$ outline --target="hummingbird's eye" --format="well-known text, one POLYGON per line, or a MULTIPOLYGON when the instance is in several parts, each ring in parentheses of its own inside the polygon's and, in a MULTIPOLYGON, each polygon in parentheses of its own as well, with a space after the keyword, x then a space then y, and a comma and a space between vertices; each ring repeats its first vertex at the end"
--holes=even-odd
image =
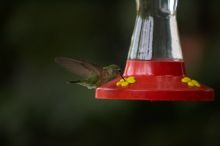
POLYGON ((121 69, 116 69, 114 70, 120 73, 122 72, 121 69))

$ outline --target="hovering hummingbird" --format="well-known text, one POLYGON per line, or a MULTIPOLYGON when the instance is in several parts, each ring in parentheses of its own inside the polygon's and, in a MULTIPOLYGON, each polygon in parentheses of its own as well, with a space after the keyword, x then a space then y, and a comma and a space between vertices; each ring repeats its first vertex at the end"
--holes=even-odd
POLYGON ((59 64, 68 70, 72 73, 79 76, 84 77, 84 79, 80 80, 70 81, 67 83, 73 83, 81 85, 86 87, 89 89, 94 89, 115 78, 118 76, 120 76, 124 79, 122 75, 121 76, 121 71, 120 67, 114 64, 105 67, 101 67, 95 64, 90 63, 83 61, 73 59, 65 57, 57 57, 59 58, 55 58, 55 62, 59 64))

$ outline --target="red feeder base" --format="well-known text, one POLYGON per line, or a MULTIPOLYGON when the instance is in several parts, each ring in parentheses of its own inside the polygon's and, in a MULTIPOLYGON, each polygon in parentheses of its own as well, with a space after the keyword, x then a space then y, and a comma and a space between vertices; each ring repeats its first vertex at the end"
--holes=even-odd
POLYGON ((124 74, 124 76, 133 76, 136 78, 136 82, 127 86, 127 87, 116 86, 116 84, 121 78, 115 79, 100 87, 96 91, 96 98, 98 99, 133 100, 140 100, 161 101, 214 101, 214 90, 202 84, 201 87, 190 87, 185 83, 181 83, 181 79, 185 76, 184 63, 183 61, 163 60, 151 61, 129 60, 128 59, 124 74))

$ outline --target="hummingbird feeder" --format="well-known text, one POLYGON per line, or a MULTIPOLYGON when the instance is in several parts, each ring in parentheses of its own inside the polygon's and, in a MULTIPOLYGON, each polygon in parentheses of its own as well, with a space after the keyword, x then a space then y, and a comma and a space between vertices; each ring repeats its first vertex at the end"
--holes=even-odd
POLYGON ((186 73, 178 32, 176 17, 177 0, 136 0, 137 8, 137 13, 136 22, 132 38, 125 69, 123 75, 125 79, 119 77, 111 81, 96 89, 96 98, 99 99, 136 100, 165 101, 210 101, 214 100, 214 90, 188 77, 186 73))

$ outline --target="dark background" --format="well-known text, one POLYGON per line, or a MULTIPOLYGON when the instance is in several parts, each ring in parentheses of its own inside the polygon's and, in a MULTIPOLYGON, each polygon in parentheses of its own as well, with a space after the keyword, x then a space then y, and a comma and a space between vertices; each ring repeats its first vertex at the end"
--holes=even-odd
POLYGON ((211 103, 201 102, 162 102, 122 101, 109 101, 95 100, 94 91, 75 85, 64 84, 66 80, 76 79, 77 78, 54 63, 54 57, 63 56, 88 60, 101 65, 106 65, 114 63, 124 67, 135 20, 135 0, 82 0, 78 1, 44 0, 0 0, 0 146, 37 146, 41 145, 50 146, 82 146, 86 145, 95 146, 119 146, 123 145, 144 146, 189 146, 193 145, 204 146, 220 146, 220 104, 219 100, 220 86, 220 1, 214 0, 180 0, 178 10, 179 29, 187 71, 190 76, 214 88, 216 92, 216 101, 211 103))

